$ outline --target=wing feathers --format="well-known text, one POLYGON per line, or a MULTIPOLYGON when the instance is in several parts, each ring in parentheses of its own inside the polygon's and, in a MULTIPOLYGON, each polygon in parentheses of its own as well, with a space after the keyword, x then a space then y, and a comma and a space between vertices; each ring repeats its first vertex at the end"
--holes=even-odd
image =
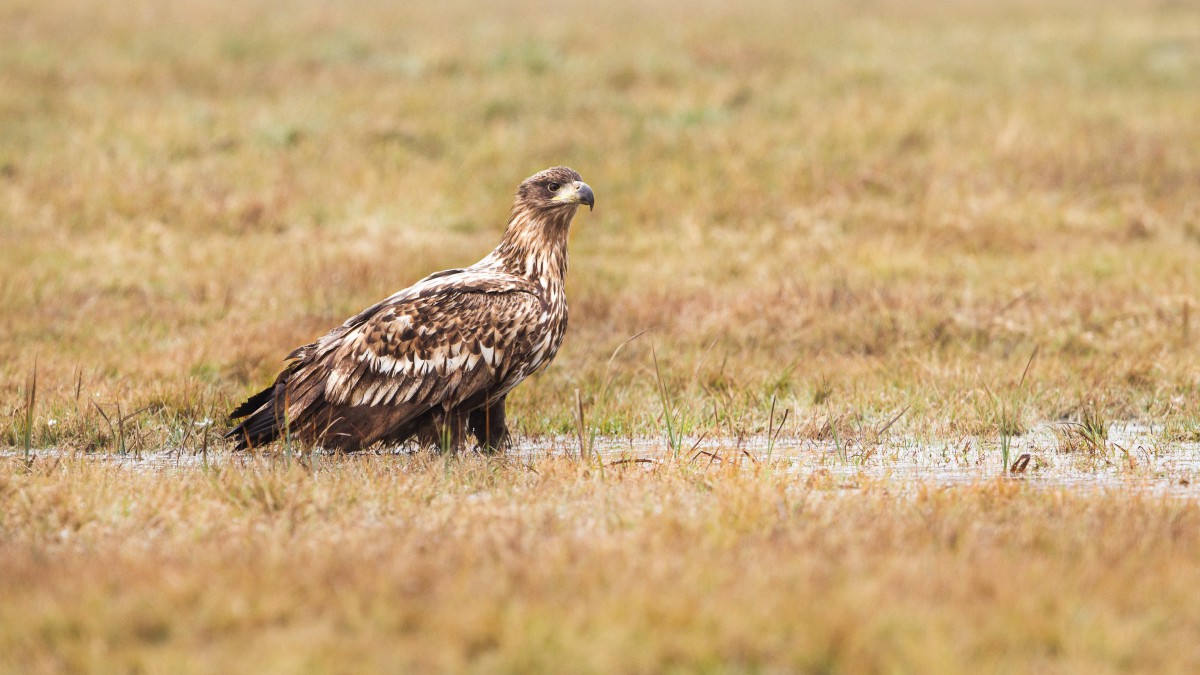
POLYGON ((289 419, 302 420, 320 410, 322 415, 334 415, 340 407, 391 407, 408 411, 391 419, 393 424, 401 424, 434 406, 452 407, 484 391, 497 391, 508 372, 523 370, 512 365, 515 360, 532 356, 532 332, 537 330, 547 308, 535 286, 525 279, 501 273, 472 271, 433 276, 356 316, 316 342, 296 350, 290 387, 295 389, 287 406, 289 419))

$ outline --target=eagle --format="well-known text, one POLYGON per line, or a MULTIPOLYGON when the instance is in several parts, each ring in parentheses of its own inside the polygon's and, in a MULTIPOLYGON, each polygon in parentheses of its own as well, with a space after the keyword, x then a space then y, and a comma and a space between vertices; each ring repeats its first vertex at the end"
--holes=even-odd
POLYGON ((575 170, 559 165, 526 178, 517 189, 504 234, 498 246, 473 266, 436 272, 355 315, 314 342, 295 349, 285 359, 286 366, 269 387, 250 397, 230 413, 230 420, 242 420, 225 435, 241 450, 262 446, 282 438, 337 451, 356 451, 378 444, 393 446, 415 439, 423 446, 459 449, 470 432, 484 452, 503 449, 508 440, 504 399, 526 377, 549 366, 565 337, 568 317, 565 288, 569 228, 580 204, 594 208, 594 193, 575 170))

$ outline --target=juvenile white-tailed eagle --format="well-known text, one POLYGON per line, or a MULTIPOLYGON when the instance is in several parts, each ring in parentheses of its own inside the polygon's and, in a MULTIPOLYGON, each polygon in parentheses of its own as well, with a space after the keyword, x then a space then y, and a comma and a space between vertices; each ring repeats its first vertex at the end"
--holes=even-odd
POLYGON ((501 448, 506 440, 505 397, 521 380, 550 364, 561 344, 568 324, 564 288, 569 227, 579 205, 595 206, 593 191, 572 168, 554 166, 527 179, 518 187, 503 239, 491 253, 470 267, 437 272, 354 316, 313 343, 295 349, 273 385, 243 402, 229 416, 242 421, 226 435, 241 449, 260 446, 284 437, 330 449, 357 450, 379 443, 395 445, 416 437, 423 444, 459 446, 468 430, 486 451, 501 448))

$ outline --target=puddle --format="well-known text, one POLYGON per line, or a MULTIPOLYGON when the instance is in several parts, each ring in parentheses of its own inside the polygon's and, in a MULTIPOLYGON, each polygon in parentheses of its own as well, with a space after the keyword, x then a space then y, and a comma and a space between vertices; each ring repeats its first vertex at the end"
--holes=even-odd
MULTIPOLYGON (((992 480, 1003 473, 1003 455, 998 438, 968 436, 930 441, 919 439, 885 439, 881 444, 844 446, 833 441, 781 438, 769 447, 765 437, 742 439, 684 438, 678 454, 682 459, 698 463, 771 461, 802 478, 826 474, 849 484, 860 478, 916 485, 951 485, 992 480)), ((1112 425, 1103 451, 1061 453, 1059 435, 1064 425, 1045 423, 1010 441, 1009 466, 1024 470, 1006 474, 1035 486, 1089 489, 1134 489, 1200 498, 1200 442, 1164 441, 1159 429, 1135 423, 1112 425)), ((597 439, 604 462, 667 461, 674 456, 665 439, 609 439, 597 439)), ((550 454, 579 454, 579 440, 571 438, 555 438, 527 444, 519 453, 533 458, 550 454)))
MULTIPOLYGON (((898 486, 969 484, 993 479, 1002 473, 1002 452, 997 438, 967 436, 934 440, 888 438, 878 444, 852 445, 785 437, 769 444, 764 436, 744 438, 685 438, 679 445, 678 457, 696 464, 768 462, 805 480, 812 476, 828 476, 849 486, 862 479, 896 482, 898 486)), ((1200 442, 1165 441, 1156 427, 1130 423, 1111 426, 1103 452, 1060 452, 1059 424, 1041 424, 1025 435, 1011 439, 1010 465, 1027 462, 1023 472, 1008 475, 1038 487, 1088 490, 1133 489, 1193 498, 1200 497, 1200 442)), ((212 452, 207 459, 198 454, 165 450, 136 457, 131 455, 91 454, 84 457, 144 471, 180 470, 254 460, 252 455, 232 455, 225 451, 212 452)), ((677 455, 664 438, 601 438, 595 441, 600 456, 608 466, 669 462, 677 455)), ((529 461, 551 456, 579 456, 579 440, 573 437, 558 436, 523 440, 508 456, 529 461)), ((40 461, 68 455, 52 449, 35 452, 40 461)), ((20 458, 21 452, 0 452, 0 457, 20 458)))

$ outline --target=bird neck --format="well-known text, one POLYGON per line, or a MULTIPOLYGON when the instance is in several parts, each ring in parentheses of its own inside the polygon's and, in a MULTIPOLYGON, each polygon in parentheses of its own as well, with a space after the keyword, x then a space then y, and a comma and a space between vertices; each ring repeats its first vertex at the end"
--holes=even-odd
POLYGON ((524 211, 515 210, 510 216, 501 244, 484 260, 512 274, 547 283, 562 284, 565 280, 568 263, 568 237, 570 224, 575 208, 547 214, 543 213, 534 214, 524 211))

